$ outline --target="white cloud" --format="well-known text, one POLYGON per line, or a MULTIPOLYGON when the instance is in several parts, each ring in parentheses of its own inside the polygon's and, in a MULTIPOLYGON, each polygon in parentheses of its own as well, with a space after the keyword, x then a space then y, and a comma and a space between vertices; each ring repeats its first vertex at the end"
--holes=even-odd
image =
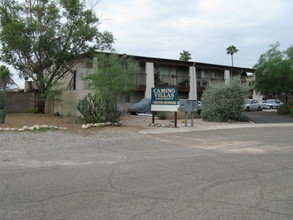
POLYGON ((183 1, 175 0, 171 1, 161 0, 159 1, 155 0, 141 1, 127 0, 122 1, 114 0, 104 0, 99 4, 103 10, 103 17, 110 18, 102 24, 101 28, 112 31, 117 40, 116 47, 118 52, 139 55, 158 57, 165 57, 177 59, 182 49, 190 51, 194 60, 201 62, 219 63, 225 65, 230 65, 230 60, 225 51, 226 47, 232 44, 239 48, 239 52, 235 56, 235 64, 243 66, 252 67, 257 61, 260 54, 266 51, 269 44, 279 41, 285 48, 292 44, 292 24, 293 16, 291 12, 293 8, 291 0, 285 0, 281 1, 273 0, 240 0, 236 1, 228 0, 189 0, 183 1), (237 60, 237 56, 242 59, 237 60))
POLYGON ((251 67, 257 62, 260 55, 266 51, 269 45, 279 40, 283 50, 293 44, 292 40, 293 34, 293 7, 292 0, 180 0, 101 0, 97 6, 97 15, 101 17, 102 23, 99 28, 102 30, 107 30, 112 32, 117 40, 114 46, 119 53, 124 53, 135 55, 170 58, 175 59, 179 59, 179 53, 183 50, 188 50, 192 55, 193 60, 200 62, 215 63, 225 65, 230 65, 230 58, 226 53, 226 48, 233 43, 239 50, 234 59, 235 65, 247 67, 251 67))

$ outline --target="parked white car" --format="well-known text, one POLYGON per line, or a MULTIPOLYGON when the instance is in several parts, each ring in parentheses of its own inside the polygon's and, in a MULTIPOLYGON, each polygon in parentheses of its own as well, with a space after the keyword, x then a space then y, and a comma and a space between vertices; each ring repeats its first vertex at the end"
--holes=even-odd
POLYGON ((245 99, 244 110, 247 111, 261 111, 262 109, 261 102, 260 104, 257 100, 251 99, 245 99))
POLYGON ((197 103, 198 101, 198 109, 197 113, 200 114, 201 112, 201 101, 198 100, 197 103))
POLYGON ((283 104, 280 100, 276 99, 269 99, 265 100, 265 101, 261 103, 263 109, 274 109, 278 106, 283 104))

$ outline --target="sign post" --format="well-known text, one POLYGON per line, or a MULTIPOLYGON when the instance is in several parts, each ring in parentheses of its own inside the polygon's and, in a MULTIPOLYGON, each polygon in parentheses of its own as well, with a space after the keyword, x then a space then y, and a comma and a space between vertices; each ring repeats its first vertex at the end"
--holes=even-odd
POLYGON ((176 128, 177 126, 177 120, 178 100, 178 89, 175 87, 161 87, 159 88, 152 88, 152 100, 151 104, 152 118, 152 123, 154 123, 155 119, 154 115, 156 111, 160 111, 175 112, 174 117, 175 121, 174 122, 176 128))

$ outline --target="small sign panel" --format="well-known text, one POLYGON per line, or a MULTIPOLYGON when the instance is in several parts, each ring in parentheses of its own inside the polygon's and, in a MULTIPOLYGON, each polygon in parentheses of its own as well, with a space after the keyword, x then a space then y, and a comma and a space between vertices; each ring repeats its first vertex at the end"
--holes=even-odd
POLYGON ((177 105, 178 103, 178 89, 173 87, 161 87, 159 88, 152 88, 152 105, 177 105))

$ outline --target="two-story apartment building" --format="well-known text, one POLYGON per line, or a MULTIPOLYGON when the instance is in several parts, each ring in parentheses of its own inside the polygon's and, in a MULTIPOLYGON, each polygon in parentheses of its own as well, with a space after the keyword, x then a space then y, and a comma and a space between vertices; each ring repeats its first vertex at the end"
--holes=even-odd
MULTIPOLYGON (((233 76, 240 76, 243 83, 247 83, 252 76, 254 69, 248 68, 227 66, 214 64, 210 64, 190 61, 182 61, 178 60, 157 58, 138 56, 129 56, 139 63, 139 71, 134 75, 135 89, 125 98, 124 109, 131 104, 137 102, 143 98, 151 98, 151 88, 156 87, 178 87, 179 98, 186 99, 196 99, 200 100, 205 87, 211 82, 218 81, 222 81, 228 84, 233 76)), ((65 79, 65 84, 67 88, 63 95, 62 99, 63 101, 61 105, 56 105, 54 110, 64 115, 69 114, 76 114, 75 106, 79 99, 85 96, 89 91, 85 89, 85 84, 82 79, 84 75, 96 69, 96 63, 92 60, 98 58, 88 58, 81 62, 69 73, 65 79)), ((126 56, 124 53, 120 56, 126 56)), ((49 109, 48 111, 53 111, 49 109)))

